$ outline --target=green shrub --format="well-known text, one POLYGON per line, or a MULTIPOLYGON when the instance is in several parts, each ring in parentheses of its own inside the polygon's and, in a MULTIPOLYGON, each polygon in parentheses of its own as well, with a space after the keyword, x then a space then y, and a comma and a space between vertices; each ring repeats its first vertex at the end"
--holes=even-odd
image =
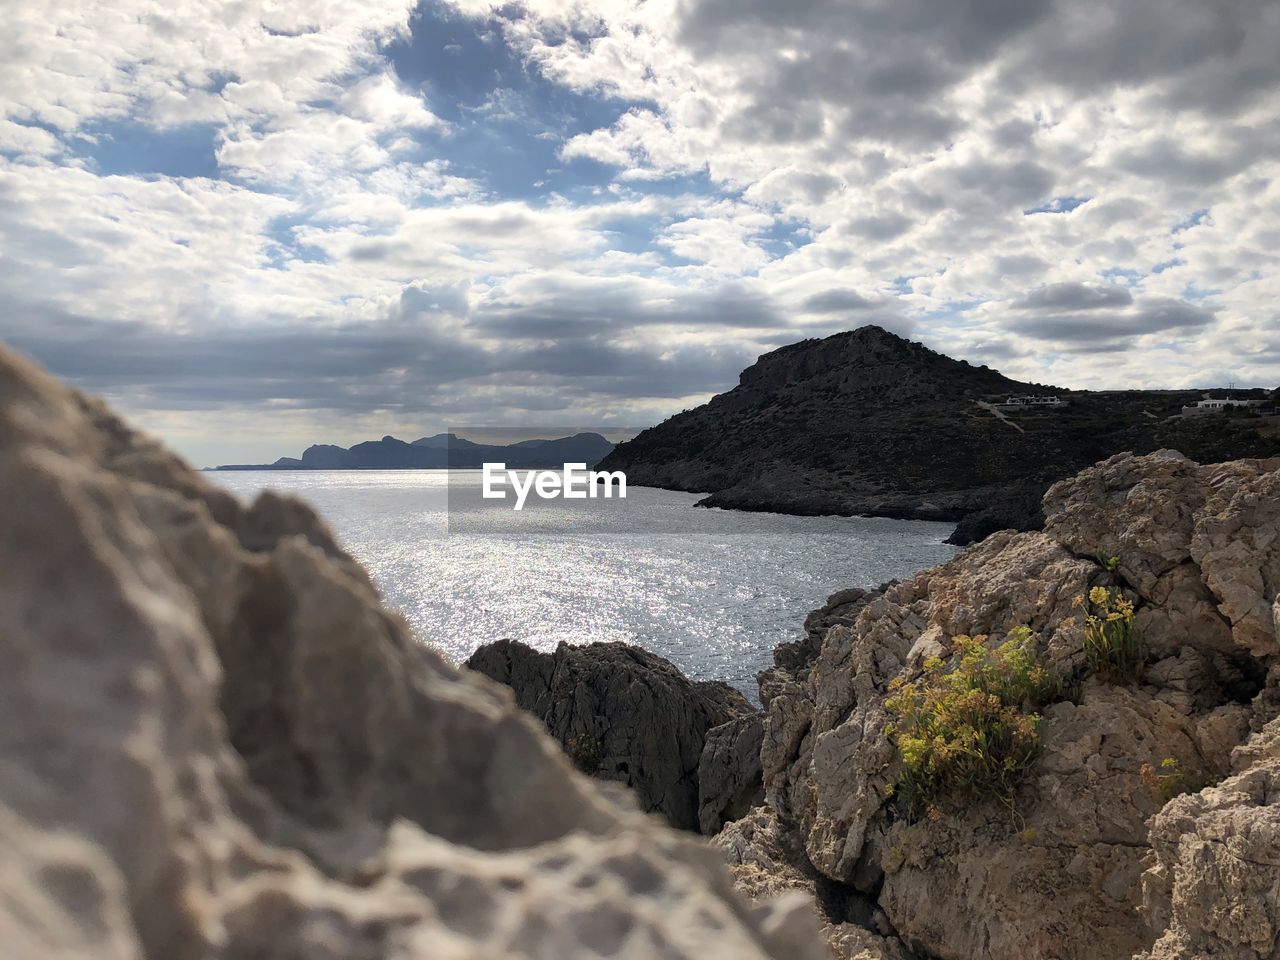
POLYGON ((1089 669, 1101 679, 1113 682, 1135 683, 1141 678, 1146 659, 1146 647, 1136 622, 1134 606, 1118 588, 1097 586, 1090 590, 1088 597, 1078 596, 1075 601, 1078 606, 1087 607, 1084 648, 1089 669))
POLYGON ((1141 770, 1142 779, 1166 802, 1182 794, 1197 793, 1216 782, 1215 778, 1183 768, 1175 758, 1165 757, 1157 767, 1150 764, 1144 764, 1141 770))
POLYGON ((568 738, 565 744, 565 751, 578 769, 583 773, 590 776, 598 772, 602 761, 602 748, 599 739, 589 733, 581 733, 568 738))
POLYGON ((894 790, 908 818, 937 815, 944 800, 995 797, 1012 810, 1015 788, 1040 756, 1037 707, 1055 697, 1060 686, 1035 653, 1030 629, 1018 627, 998 646, 989 649, 985 635, 953 637, 953 656, 950 666, 937 657, 927 661, 922 675, 913 681, 895 680, 885 706, 896 719, 888 731, 898 750, 904 771, 894 790))

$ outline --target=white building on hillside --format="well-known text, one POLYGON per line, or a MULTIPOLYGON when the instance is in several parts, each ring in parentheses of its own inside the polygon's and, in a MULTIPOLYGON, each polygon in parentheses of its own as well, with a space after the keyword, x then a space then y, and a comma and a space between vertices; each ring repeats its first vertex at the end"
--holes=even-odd
POLYGON ((1056 396, 1046 395, 1027 395, 1025 396, 1011 396, 1004 402, 996 405, 1000 407, 1012 408, 1031 407, 1050 407, 1048 408, 1067 406, 1067 402, 1056 396))
POLYGON ((1244 399, 1224 398, 1206 398, 1191 406, 1182 406, 1182 413, 1183 417, 1205 414, 1221 413, 1232 408, 1243 408, 1256 405, 1256 401, 1244 399))

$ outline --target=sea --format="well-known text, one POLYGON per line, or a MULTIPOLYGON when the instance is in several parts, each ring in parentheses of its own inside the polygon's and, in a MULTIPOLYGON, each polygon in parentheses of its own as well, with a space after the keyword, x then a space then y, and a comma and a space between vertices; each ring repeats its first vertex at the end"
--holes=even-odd
POLYGON ((206 476, 248 500, 267 488, 309 501, 327 521, 344 548, 366 566, 388 605, 403 614, 419 640, 459 663, 481 645, 504 637, 519 640, 541 650, 596 641, 633 643, 669 659, 691 678, 725 680, 756 700, 755 674, 772 664, 772 650, 778 643, 801 638, 805 616, 834 592, 851 586, 870 587, 948 560, 957 549, 944 543, 951 524, 873 518, 803 517, 694 507, 700 495, 631 486, 625 498, 530 500, 517 512, 513 500, 481 499, 481 471, 361 470, 357 471, 225 471, 206 476))

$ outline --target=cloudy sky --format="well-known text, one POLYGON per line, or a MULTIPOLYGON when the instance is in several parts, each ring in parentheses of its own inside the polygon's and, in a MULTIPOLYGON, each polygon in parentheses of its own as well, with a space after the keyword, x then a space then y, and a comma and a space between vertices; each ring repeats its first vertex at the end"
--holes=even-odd
POLYGON ((1280 384, 1280 0, 859 0, 526 0, 363 0, 129 0, 10 3, 0 39, 0 336, 63 376, 112 400, 200 463, 270 458, 318 441, 348 443, 389 432, 412 438, 452 423, 650 423, 723 389, 761 351, 875 321, 949 353, 1033 380, 1091 387, 1280 384))

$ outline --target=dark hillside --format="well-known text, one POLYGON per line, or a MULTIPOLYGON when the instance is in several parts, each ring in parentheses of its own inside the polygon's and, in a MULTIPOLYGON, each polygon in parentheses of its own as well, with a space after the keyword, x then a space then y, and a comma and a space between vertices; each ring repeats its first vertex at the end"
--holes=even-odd
POLYGON ((1005 526, 1034 527, 1038 521, 1039 497, 1050 483, 1118 452, 1174 448, 1201 462, 1280 454, 1280 439, 1260 435, 1258 417, 1212 415, 1182 419, 1181 408, 1202 398, 1199 391, 1075 392, 1012 380, 989 368, 957 361, 873 325, 819 340, 806 340, 766 354, 741 374, 738 386, 619 445, 600 466, 626 470, 632 483, 709 493, 705 505, 806 514, 859 514, 962 521, 962 540, 1005 526), (1000 410, 992 406, 1013 395, 1054 395, 1068 402, 1063 408, 1000 410))

